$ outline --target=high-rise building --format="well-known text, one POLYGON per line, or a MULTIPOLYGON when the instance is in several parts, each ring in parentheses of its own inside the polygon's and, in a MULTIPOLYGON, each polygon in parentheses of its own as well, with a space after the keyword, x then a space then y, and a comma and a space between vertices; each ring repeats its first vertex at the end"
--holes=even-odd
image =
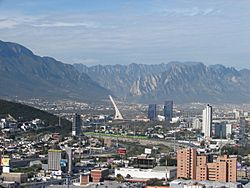
POLYGON ((194 118, 192 122, 192 128, 195 129, 201 130, 202 128, 202 123, 201 119, 197 118, 194 118))
POLYGON ((246 119, 244 117, 240 117, 239 121, 240 125, 239 123, 240 126, 239 133, 240 144, 244 144, 246 142, 245 138, 246 128, 246 119))
POLYGON ((155 121, 157 117, 157 105, 155 104, 149 104, 148 111, 148 119, 152 120, 150 121, 155 121))
POLYGON ((239 110, 235 109, 233 111, 235 119, 239 119, 241 114, 239 110))
POLYGON ((196 149, 192 148, 188 148, 186 149, 178 150, 177 153, 177 178, 195 179, 196 177, 196 159, 197 153, 196 149))
POLYGON ((221 161, 223 162, 224 160, 227 164, 227 181, 230 182, 237 182, 237 158, 235 157, 229 157, 226 155, 222 155, 224 156, 220 156, 217 160, 221 161))
POLYGON ((202 133, 204 133, 204 137, 207 138, 211 138, 212 134, 212 106, 210 106, 209 103, 203 111, 203 115, 202 119, 203 117, 202 128, 202 133))
POLYGON ((68 174, 71 174, 72 170, 72 156, 73 158, 72 148, 70 147, 66 147, 65 150, 67 155, 68 165, 68 174))
POLYGON ((60 150, 52 150, 52 149, 48 151, 48 170, 54 171, 58 171, 61 170, 61 164, 60 166, 61 159, 61 155, 62 151, 60 150))
POLYGON ((219 156, 215 162, 211 163, 207 163, 207 180, 215 181, 228 182, 236 182, 237 180, 237 170, 236 166, 237 164, 237 160, 235 157, 231 158, 226 155, 222 155, 224 156, 219 156))
POLYGON ((226 130, 226 124, 220 123, 215 123, 214 126, 214 137, 220 139, 225 139, 227 135, 226 130))
POLYGON ((227 138, 231 138, 232 132, 232 124, 226 124, 226 136, 227 138))
POLYGON ((237 167, 236 169, 237 162, 237 158, 235 157, 229 157, 226 155, 220 156, 213 162, 209 162, 208 160, 208 156, 206 155, 197 155, 197 153, 196 149, 191 148, 187 148, 187 149, 178 150, 177 153, 177 177, 180 178, 185 178, 195 180, 203 181, 208 180, 212 181, 231 182, 236 182, 237 180, 237 167))
POLYGON ((74 114, 73 118, 72 127, 72 136, 80 136, 81 134, 81 118, 79 114, 74 114))
POLYGON ((173 116, 173 101, 171 100, 169 101, 165 101, 164 107, 163 112, 164 110, 164 116, 166 121, 171 121, 173 116))
POLYGON ((204 156, 197 156, 196 171, 196 178, 194 179, 201 181, 207 180, 207 156, 203 155, 204 156))

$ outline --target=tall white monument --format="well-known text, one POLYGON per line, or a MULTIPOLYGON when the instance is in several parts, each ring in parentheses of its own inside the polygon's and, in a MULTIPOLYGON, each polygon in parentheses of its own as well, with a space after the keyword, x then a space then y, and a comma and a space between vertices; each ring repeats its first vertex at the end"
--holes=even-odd
POLYGON ((124 119, 122 115, 118 109, 111 95, 109 95, 109 97, 114 107, 115 111, 115 115, 114 120, 123 120, 124 119))

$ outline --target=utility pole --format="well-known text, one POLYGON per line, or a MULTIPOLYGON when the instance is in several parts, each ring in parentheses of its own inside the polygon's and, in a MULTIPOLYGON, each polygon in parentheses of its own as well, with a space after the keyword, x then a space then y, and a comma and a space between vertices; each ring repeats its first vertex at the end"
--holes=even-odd
POLYGON ((60 113, 58 119, 59 117, 58 122, 59 120, 58 124, 60 128, 61 126, 61 116, 60 113))
POLYGON ((174 154, 176 151, 176 132, 174 130, 174 154))
POLYGON ((135 137, 135 123, 133 121, 134 129, 134 139, 135 137))
POLYGON ((70 174, 67 174, 66 179, 66 184, 68 188, 69 188, 70 182, 70 174))

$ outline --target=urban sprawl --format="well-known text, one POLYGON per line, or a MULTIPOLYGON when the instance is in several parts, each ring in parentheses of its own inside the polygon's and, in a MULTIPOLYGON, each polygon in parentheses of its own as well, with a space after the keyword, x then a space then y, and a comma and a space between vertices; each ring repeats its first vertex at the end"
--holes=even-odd
POLYGON ((249 147, 250 131, 250 105, 227 105, 195 103, 183 105, 175 105, 172 100, 162 102, 162 104, 151 104, 150 105, 117 103, 111 96, 108 105, 91 105, 84 103, 68 101, 49 102, 36 99, 25 101, 19 101, 49 112, 58 116, 58 123, 54 132, 41 131, 46 124, 40 119, 24 122, 19 119, 12 118, 12 114, 0 114, 0 155, 1 159, 0 178, 0 187, 14 188, 19 187, 41 188, 46 187, 129 187, 194 188, 215 188, 219 187, 232 188, 250 187, 250 151, 249 147), (71 132, 60 133, 65 129, 61 119, 66 119, 72 122, 71 132))

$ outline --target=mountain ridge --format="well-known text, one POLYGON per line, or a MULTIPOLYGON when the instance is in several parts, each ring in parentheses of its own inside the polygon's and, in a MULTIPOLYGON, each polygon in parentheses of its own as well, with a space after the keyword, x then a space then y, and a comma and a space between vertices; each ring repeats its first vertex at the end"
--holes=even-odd
POLYGON ((50 57, 42 57, 33 54, 33 52, 21 45, 14 43, 0 41, 0 94, 3 96, 37 97, 44 98, 63 98, 87 100, 104 99, 110 92, 91 79, 87 74, 78 72, 73 65, 65 64, 50 57))
POLYGON ((80 71, 85 71, 90 77, 101 85, 113 91, 115 95, 125 98, 132 101, 147 102, 158 102, 171 99, 181 103, 190 102, 225 102, 229 103, 238 102, 250 102, 250 91, 247 86, 250 82, 250 70, 246 69, 242 70, 237 70, 232 67, 228 67, 219 64, 207 66, 201 62, 171 62, 167 64, 145 65, 147 64, 112 65, 97 65, 88 67, 84 65, 76 64, 73 65, 80 71), (124 77, 128 77, 128 79, 124 81, 124 77), (124 91, 130 91, 125 94, 124 91))
POLYGON ((92 101, 98 101, 106 99, 111 94, 120 98, 133 102, 141 102, 145 103, 156 102, 161 102, 168 99, 174 99, 177 103, 196 102, 204 102, 241 103, 250 102, 250 70, 246 69, 238 70, 232 67, 227 67, 219 64, 207 66, 201 62, 180 62, 176 61, 168 63, 155 64, 151 65, 134 63, 127 65, 102 65, 88 66, 81 64, 65 64, 51 57, 43 57, 36 55, 30 50, 23 46, 15 43, 0 41, 0 96, 5 97, 37 98, 56 99, 66 99, 92 101))

